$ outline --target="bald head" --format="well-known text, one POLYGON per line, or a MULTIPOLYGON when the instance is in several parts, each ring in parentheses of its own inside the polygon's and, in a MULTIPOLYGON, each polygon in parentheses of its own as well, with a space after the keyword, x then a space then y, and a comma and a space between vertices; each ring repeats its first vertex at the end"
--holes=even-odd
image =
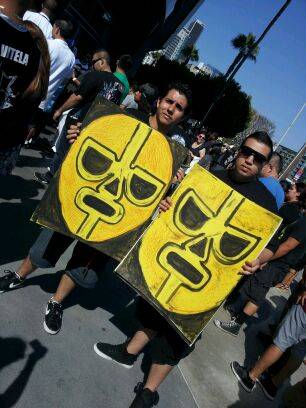
POLYGON ((277 179, 278 179, 280 172, 281 174, 283 162, 282 158, 279 153, 275 152, 273 152, 271 157, 269 161, 264 165, 261 172, 261 176, 264 177, 273 177, 277 179))
POLYGON ((93 55, 92 60, 92 66, 94 70, 99 71, 106 71, 111 72, 110 65, 110 58, 109 53, 105 50, 103 49, 99 49, 101 50, 97 50, 93 55))

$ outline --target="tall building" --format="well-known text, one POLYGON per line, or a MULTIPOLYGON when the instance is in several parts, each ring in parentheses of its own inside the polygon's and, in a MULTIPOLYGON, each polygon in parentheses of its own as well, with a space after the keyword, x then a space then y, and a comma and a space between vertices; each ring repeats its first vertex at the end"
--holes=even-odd
POLYGON ((204 28, 204 24, 199 20, 194 20, 188 27, 184 27, 176 33, 171 36, 164 46, 165 52, 165 56, 170 60, 177 60, 181 58, 182 53, 183 49, 187 46, 194 46, 202 32, 204 28))
POLYGON ((297 152, 280 145, 277 150, 281 155, 284 161, 283 172, 281 176, 282 179, 286 178, 290 179, 294 181, 302 181, 306 180, 306 142, 301 149, 297 152))
POLYGON ((191 72, 192 72, 195 74, 200 74, 200 73, 208 75, 212 77, 215 77, 223 74, 216 68, 208 64, 206 64, 203 62, 198 62, 200 63, 192 64, 188 65, 189 68, 191 72))

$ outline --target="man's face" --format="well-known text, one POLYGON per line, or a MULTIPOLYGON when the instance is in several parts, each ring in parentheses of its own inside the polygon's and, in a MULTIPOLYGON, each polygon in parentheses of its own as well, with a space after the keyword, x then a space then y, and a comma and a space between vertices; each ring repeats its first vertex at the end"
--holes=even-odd
POLYGON ((271 176, 272 168, 271 164, 270 163, 266 163, 262 168, 260 172, 260 176, 263 177, 267 177, 271 176))
POLYGON ((106 67, 105 53, 101 52, 97 53, 95 53, 92 58, 92 68, 96 71, 103 71, 107 68, 106 67))
POLYGON ((182 94, 180 94, 176 89, 171 89, 164 98, 158 100, 157 105, 156 118, 158 123, 163 126, 169 126, 177 124, 183 120, 186 108, 187 108, 188 104, 187 98, 182 94))
POLYGON ((260 173, 268 157, 270 153, 270 147, 252 138, 248 138, 239 151, 236 161, 235 169, 236 171, 242 179, 248 179, 252 178, 260 173))

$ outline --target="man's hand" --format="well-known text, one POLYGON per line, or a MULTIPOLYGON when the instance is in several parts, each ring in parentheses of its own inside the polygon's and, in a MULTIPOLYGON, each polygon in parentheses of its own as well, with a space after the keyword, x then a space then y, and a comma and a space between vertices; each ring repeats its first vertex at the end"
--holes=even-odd
POLYGON ((255 273, 260 267, 261 266, 260 261, 257 257, 256 259, 252 261, 248 261, 242 266, 242 270, 239 271, 239 274, 246 275, 251 275, 255 273))
POLYGON ((170 208, 172 205, 172 201, 170 197, 166 197, 165 199, 160 202, 159 207, 158 207, 160 212, 165 212, 170 209, 170 208))
POLYGON ((306 305, 306 291, 303 292, 299 295, 297 299, 297 303, 301 304, 301 306, 302 306, 306 305))
POLYGON ((54 112, 53 119, 56 123, 57 122, 62 114, 62 112, 58 110, 57 110, 54 112))
POLYGON ((79 122, 75 125, 71 125, 68 131, 66 137, 69 143, 72 144, 76 141, 80 133, 82 124, 83 123, 79 122))
POLYGON ((297 274, 297 272, 293 269, 289 269, 291 270, 287 273, 282 282, 278 283, 275 287, 276 287, 282 290, 288 290, 294 279, 297 274))
POLYGON ((183 169, 181 167, 177 172, 175 177, 173 178, 172 183, 174 184, 178 182, 180 183, 183 179, 185 175, 185 173, 183 169))

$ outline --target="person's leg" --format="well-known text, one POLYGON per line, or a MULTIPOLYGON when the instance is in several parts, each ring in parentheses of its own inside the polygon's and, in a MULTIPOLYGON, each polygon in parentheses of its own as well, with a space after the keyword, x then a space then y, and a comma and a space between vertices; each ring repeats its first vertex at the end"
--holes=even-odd
POLYGON ((76 284, 68 275, 64 274, 62 277, 58 287, 55 294, 53 295, 52 299, 56 302, 61 304, 75 288, 77 286, 76 284))
POLYGON ((274 384, 277 388, 281 386, 284 382, 287 379, 300 367, 303 361, 303 360, 298 358, 294 355, 291 355, 288 360, 287 362, 271 379, 274 384))
POLYGON ((143 328, 145 329, 139 330, 138 330, 130 340, 127 345, 126 349, 129 354, 138 355, 156 334, 156 331, 149 329, 143 328))
POLYGON ((248 301, 244 307, 243 309, 243 313, 247 314, 246 315, 251 317, 252 316, 258 311, 259 307, 259 306, 254 303, 250 301, 248 301))
POLYGON ((22 262, 17 271, 6 271, 5 275, 0 277, 0 293, 12 289, 22 286, 27 276, 29 275, 39 267, 46 268, 54 267, 60 257, 73 241, 73 238, 68 237, 56 232, 44 228, 30 249, 27 257, 22 262))
POLYGON ((249 377, 254 381, 256 381, 263 372, 264 372, 273 364, 283 355, 283 351, 278 347, 272 343, 256 363, 253 368, 252 367, 249 371, 249 377))
POLYGON ((21 279, 25 279, 26 277, 37 269, 37 266, 34 265, 31 260, 29 254, 22 262, 16 272, 19 276, 21 279))
POLYGON ((152 392, 157 391, 158 388, 172 370, 173 366, 166 364, 163 365, 159 364, 153 363, 150 368, 150 370, 146 381, 144 385, 144 389, 146 388, 152 391, 152 392))

